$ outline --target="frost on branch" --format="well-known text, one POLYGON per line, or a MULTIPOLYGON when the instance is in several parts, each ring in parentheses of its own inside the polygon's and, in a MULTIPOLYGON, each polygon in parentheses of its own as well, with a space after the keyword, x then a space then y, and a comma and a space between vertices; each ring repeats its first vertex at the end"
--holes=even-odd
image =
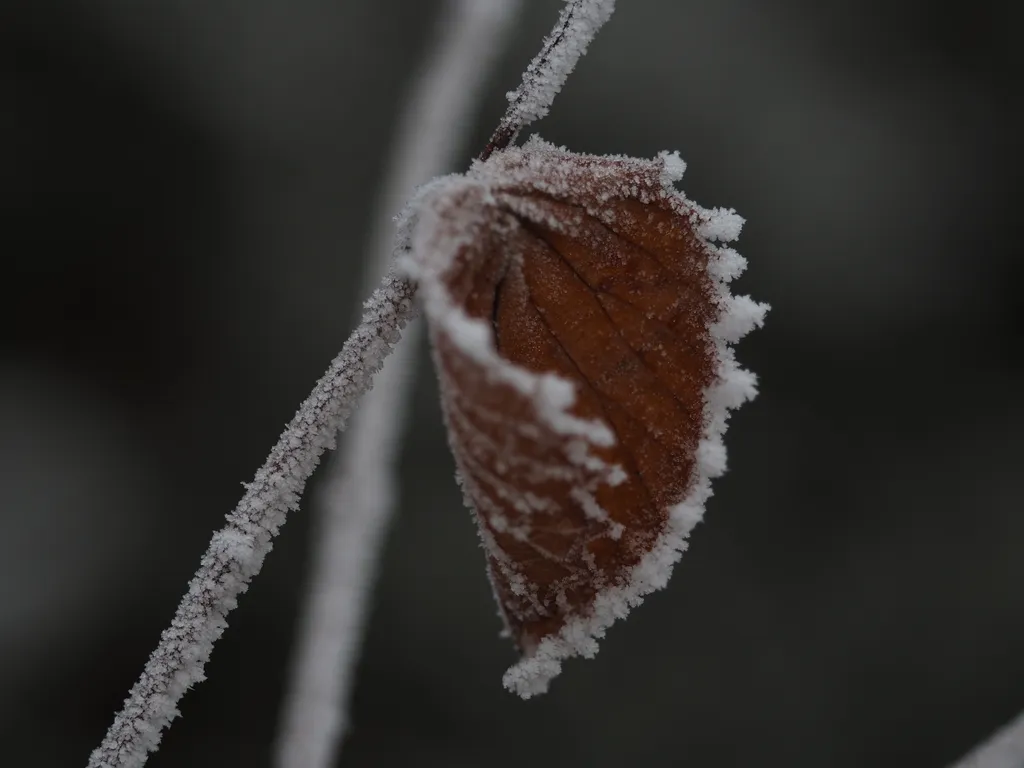
POLYGON ((432 340, 450 441, 467 503, 474 510, 501 614, 524 657, 505 674, 505 685, 525 698, 545 690, 567 656, 593 656, 606 629, 650 592, 664 586, 710 493, 709 481, 725 470, 724 432, 729 411, 755 395, 755 376, 737 367, 729 344, 762 323, 767 306, 729 294, 728 284, 746 266, 743 258, 721 243, 737 238, 742 221, 734 212, 701 209, 672 188, 685 167, 676 154, 662 154, 656 161, 577 155, 535 139, 475 164, 468 174, 438 181, 422 194, 406 269, 418 281, 432 340))
POLYGON ((289 512, 298 508, 304 487, 326 449, 334 447, 337 431, 343 427, 356 400, 366 391, 413 311, 412 286, 390 274, 366 303, 363 320, 286 428, 233 512, 227 515, 225 528, 215 533, 168 629, 163 634, 100 746, 91 755, 88 768, 137 768, 145 763, 147 754, 157 748, 163 730, 179 713, 176 705, 191 686, 204 679, 204 667, 227 624, 226 617, 259 570, 289 512))
POLYGON ((613 12, 615 0, 567 0, 553 31, 544 41, 541 50, 526 69, 520 86, 507 94, 509 107, 484 154, 488 157, 494 148, 506 146, 523 128, 546 115, 555 97, 599 30, 608 20, 613 12))

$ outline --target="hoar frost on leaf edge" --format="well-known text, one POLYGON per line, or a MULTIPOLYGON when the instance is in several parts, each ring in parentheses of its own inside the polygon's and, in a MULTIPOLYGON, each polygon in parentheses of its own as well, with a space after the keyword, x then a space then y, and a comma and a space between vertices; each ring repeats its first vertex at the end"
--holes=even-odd
MULTIPOLYGON (((712 494, 711 481, 726 470, 726 451, 723 440, 730 411, 756 396, 756 376, 738 365, 731 345, 762 324, 769 305, 731 294, 728 284, 745 270, 746 260, 726 244, 738 237, 743 221, 733 210, 701 208, 673 187, 687 167, 677 153, 662 152, 654 161, 626 157, 578 155, 532 136, 521 148, 513 146, 474 164, 468 173, 443 177, 423 187, 409 208, 412 254, 400 259, 400 269, 417 282, 427 319, 442 326, 459 348, 501 380, 533 399, 539 417, 558 433, 583 437, 597 445, 608 445, 616 439, 608 424, 580 419, 569 413, 574 401, 573 383, 555 374, 535 374, 501 357, 496 350, 492 330, 488 322, 470 318, 450 300, 441 277, 460 249, 472 243, 485 223, 468 217, 455 230, 458 234, 441 242, 430 240, 439 231, 436 202, 471 188, 488 196, 503 187, 531 184, 540 191, 558 197, 571 181, 558 175, 559 163, 582 158, 592 162, 610 161, 649 171, 652 163, 660 164, 661 198, 678 213, 687 213, 709 257, 708 272, 720 314, 708 330, 716 352, 717 378, 704 394, 704 425, 687 496, 669 509, 667 529, 631 572, 625 585, 606 588, 597 594, 589 615, 569 618, 556 634, 547 637, 503 675, 505 687, 525 698, 547 691, 549 681, 560 673, 562 660, 573 656, 594 657, 598 641, 614 621, 625 617, 646 595, 664 587, 687 545, 688 534, 703 517, 705 503, 712 494), (537 186, 539 172, 544 173, 546 183, 537 186)), ((609 178, 607 196, 631 197, 645 204, 651 201, 609 178)))

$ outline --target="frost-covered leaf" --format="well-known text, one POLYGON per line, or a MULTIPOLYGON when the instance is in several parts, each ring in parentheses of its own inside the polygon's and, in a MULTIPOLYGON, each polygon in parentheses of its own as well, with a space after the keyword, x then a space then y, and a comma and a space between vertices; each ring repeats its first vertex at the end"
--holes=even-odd
POLYGON ((476 164, 467 175, 440 180, 422 195, 407 271, 418 280, 431 334, 450 440, 467 503, 475 512, 501 614, 524 659, 505 675, 505 685, 525 697, 545 690, 566 656, 593 655, 606 628, 650 592, 664 586, 710 493, 709 480, 726 469, 722 437, 729 410, 755 395, 755 377, 737 366, 728 345, 762 322, 767 306, 729 294, 727 283, 744 269, 745 261, 730 248, 710 242, 734 240, 742 222, 733 212, 701 209, 672 188, 685 167, 676 154, 664 154, 654 160, 577 155, 535 139, 476 164))

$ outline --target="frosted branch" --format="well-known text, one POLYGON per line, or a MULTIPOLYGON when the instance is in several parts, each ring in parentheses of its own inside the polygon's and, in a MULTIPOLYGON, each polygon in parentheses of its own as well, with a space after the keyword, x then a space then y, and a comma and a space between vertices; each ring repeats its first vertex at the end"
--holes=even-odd
POLYGON ((599 30, 612 15, 615 0, 568 0, 553 30, 545 40, 540 51, 524 72, 522 82, 516 90, 508 93, 509 107, 480 158, 485 159, 495 151, 508 146, 525 127, 546 115, 555 97, 599 30))
POLYGON ((949 768, 1024 768, 1024 712, 1013 721, 994 734, 990 739, 978 746, 958 762, 949 768))
MULTIPOLYGON (((223 528, 214 535, 184 598, 100 746, 90 755, 89 768, 139 768, 158 745, 163 731, 178 714, 177 704, 188 688, 201 681, 214 644, 226 628, 226 617, 259 569, 289 511, 296 509, 306 483, 326 448, 332 448, 354 405, 399 339, 399 331, 412 316, 414 286, 390 273, 366 304, 364 319, 290 423, 223 528)), ((297 672, 297 699, 285 720, 285 734, 278 757, 281 766, 327 765, 333 740, 343 726, 342 708, 365 609, 363 601, 373 574, 377 548, 391 504, 389 475, 399 434, 411 345, 407 343, 377 397, 360 417, 360 435, 349 440, 345 450, 353 460, 327 485, 332 507, 362 510, 345 523, 326 529, 325 545, 338 544, 330 558, 321 556, 317 578, 338 590, 329 596, 314 589, 302 654, 310 659, 308 668, 297 672), (290 750, 308 736, 329 749, 304 764, 290 750), (332 701, 322 723, 301 723, 310 703, 332 701), (310 675, 313 669, 321 683, 338 670, 336 687, 317 688, 310 675), (323 642, 328 636, 343 646, 328 656, 323 642)), ((408 108, 381 206, 386 212, 396 209, 403 195, 446 165, 460 137, 458 132, 494 52, 499 32, 519 5, 508 0, 454 0, 458 22, 443 41, 408 108)), ((524 74, 522 86, 509 95, 509 108, 481 157, 508 145, 523 128, 546 113, 558 91, 595 34, 612 13, 613 0, 569 0, 556 27, 524 74)), ((385 225, 378 224, 372 253, 386 253, 385 225)), ((408 247, 400 232, 397 250, 408 247)))
POLYGON ((372 378, 400 336, 399 332, 414 311, 410 284, 389 275, 366 303, 362 324, 356 329, 281 436, 224 527, 214 535, 169 628, 164 633, 100 746, 91 754, 89 768, 137 768, 145 763, 148 753, 156 749, 163 730, 178 713, 177 704, 188 688, 204 679, 204 668, 215 642, 227 627, 226 617, 258 571, 289 511, 297 509, 304 486, 325 450, 334 447, 337 432, 344 425, 356 400, 370 387, 372 378))
MULTIPOLYGON (((395 464, 404 423, 419 325, 410 327, 358 411, 318 498, 318 519, 314 528, 315 554, 290 685, 282 717, 275 758, 277 768, 325 768, 332 765, 347 724, 347 705, 380 548, 392 511, 397 482, 395 464)), ((368 292, 391 261, 394 236, 393 211, 398 210, 414 187, 449 169, 462 142, 481 89, 520 2, 511 0, 449 0, 440 20, 434 49, 413 87, 399 123, 389 167, 377 205, 378 213, 369 251, 368 292)), ((400 233, 398 251, 408 244, 400 233)))

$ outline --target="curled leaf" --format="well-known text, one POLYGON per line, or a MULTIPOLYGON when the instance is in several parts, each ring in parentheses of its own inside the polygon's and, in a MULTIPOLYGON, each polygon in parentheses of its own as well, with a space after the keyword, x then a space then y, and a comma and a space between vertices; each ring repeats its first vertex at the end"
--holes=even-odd
POLYGON ((436 181, 421 197, 407 269, 419 282, 431 336, 450 441, 467 504, 474 510, 501 614, 524 658, 506 673, 505 685, 525 697, 544 691, 569 655, 593 656, 606 628, 652 591, 664 586, 710 493, 709 480, 726 469, 722 438, 729 410, 755 396, 755 376, 737 367, 729 344, 762 322, 767 306, 729 294, 727 283, 743 271, 745 260, 722 243, 736 238, 742 221, 731 211, 701 209, 672 188, 685 167, 677 155, 663 154, 654 160, 577 155, 533 139, 474 165, 468 174, 436 181))

